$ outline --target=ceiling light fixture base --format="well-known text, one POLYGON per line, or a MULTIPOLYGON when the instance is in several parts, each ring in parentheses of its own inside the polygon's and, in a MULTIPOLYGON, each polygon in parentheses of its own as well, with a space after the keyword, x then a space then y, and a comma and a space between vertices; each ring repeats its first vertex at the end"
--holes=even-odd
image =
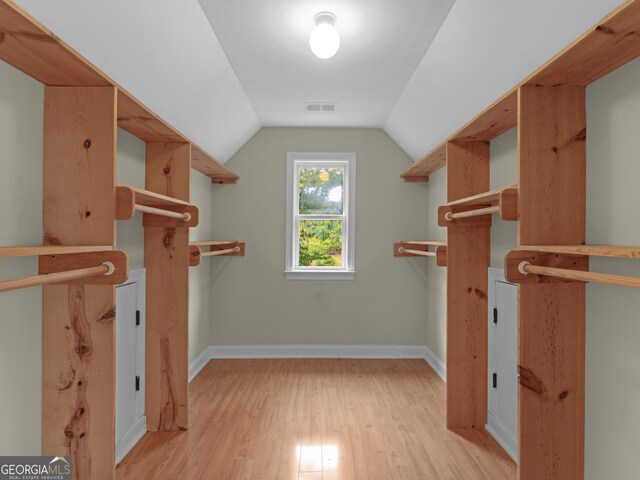
POLYGON ((320 12, 315 15, 314 18, 316 25, 325 24, 335 25, 337 18, 333 13, 324 11, 326 12, 320 12))

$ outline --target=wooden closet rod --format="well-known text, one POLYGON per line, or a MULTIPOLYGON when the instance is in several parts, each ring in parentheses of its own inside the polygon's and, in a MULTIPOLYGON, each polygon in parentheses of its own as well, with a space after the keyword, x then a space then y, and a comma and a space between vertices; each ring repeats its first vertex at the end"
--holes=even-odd
POLYGON ((407 249, 403 247, 399 247, 401 248, 398 248, 398 252, 402 254, 403 253, 420 256, 435 257, 436 253, 435 252, 423 251, 411 249, 407 249))
POLYGON ((460 218, 466 218, 496 213, 500 212, 500 205, 493 206, 461 212, 454 213, 452 212, 447 212, 445 215, 445 219, 449 221, 460 218))
POLYGON ((172 218, 181 219, 187 222, 191 219, 191 214, 187 212, 183 213, 171 211, 139 204, 135 204, 135 210, 145 213, 155 215, 168 217, 172 218))
POLYGON ((240 252, 241 248, 237 246, 229 249, 225 249, 216 251, 205 252, 200 254, 201 257, 226 255, 240 252))
POLYGON ((592 282, 636 288, 640 288, 640 278, 592 272, 558 268, 538 266, 534 265, 526 261, 519 263, 518 269, 523 275, 534 274, 587 282, 592 282))
POLYGON ((0 282, 0 292, 30 287, 33 286, 44 285, 74 280, 101 275, 111 276, 115 271, 115 267, 113 263, 109 262, 105 262, 98 266, 80 269, 63 272, 59 272, 47 274, 0 282))

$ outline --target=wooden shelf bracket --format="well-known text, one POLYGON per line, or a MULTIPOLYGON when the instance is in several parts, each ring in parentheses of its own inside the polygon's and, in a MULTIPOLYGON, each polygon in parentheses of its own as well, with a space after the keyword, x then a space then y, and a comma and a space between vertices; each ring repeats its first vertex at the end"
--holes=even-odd
POLYGON ((448 203, 446 206, 440 207, 438 217, 440 226, 450 226, 460 220, 464 220, 464 226, 473 226, 471 222, 480 226, 486 226, 486 222, 491 220, 489 215, 498 213, 503 220, 510 221, 514 221, 518 219, 518 190, 516 186, 512 186, 468 197, 448 203), (467 220, 475 217, 475 220, 467 220))
POLYGON ((68 284, 75 283, 91 285, 100 284, 121 284, 128 278, 128 261, 126 253, 122 251, 108 251, 76 254, 46 255, 39 257, 39 275, 19 279, 0 282, 0 292, 38 286, 56 284, 68 284))
POLYGON ((201 257, 226 256, 245 256, 245 243, 236 241, 203 241, 201 242, 191 242, 189 249, 189 263, 191 267, 199 266, 201 257), (204 251, 202 250, 208 246, 209 251, 204 251))
POLYGON ((542 253, 520 250, 510 252, 505 259, 505 276, 509 282, 521 284, 526 283, 580 282, 591 282, 636 288, 640 288, 640 278, 593 272, 588 271, 588 257, 583 255, 570 255, 558 253, 542 253))
POLYGON ((409 257, 414 256, 431 257, 435 257, 437 266, 446 266, 446 242, 434 241, 402 241, 394 244, 394 257, 409 257), (429 251, 429 246, 433 246, 436 248, 432 251, 429 251))
POLYGON ((198 208, 185 201, 126 185, 118 185, 116 189, 116 220, 130 220, 136 211, 144 213, 143 226, 149 226, 177 227, 181 226, 194 227, 198 225, 199 219, 198 208))

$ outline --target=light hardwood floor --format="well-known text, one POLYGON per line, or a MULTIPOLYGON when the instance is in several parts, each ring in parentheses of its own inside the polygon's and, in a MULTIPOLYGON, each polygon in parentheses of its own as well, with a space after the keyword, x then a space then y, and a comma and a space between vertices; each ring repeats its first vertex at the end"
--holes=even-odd
POLYGON ((487 433, 476 431, 449 432, 445 426, 445 385, 422 360, 285 359, 213 360, 190 385, 190 429, 185 432, 148 433, 117 468, 117 479, 310 480, 499 480, 516 478, 516 466, 487 433))

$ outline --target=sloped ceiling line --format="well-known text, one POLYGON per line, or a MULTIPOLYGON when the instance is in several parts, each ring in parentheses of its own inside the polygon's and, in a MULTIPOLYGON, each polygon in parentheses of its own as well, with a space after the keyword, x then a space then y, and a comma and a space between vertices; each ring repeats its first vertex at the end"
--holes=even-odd
POLYGON ((365 3, 358 0, 240 0, 232 1, 196 0, 83 0, 16 0, 18 4, 171 124, 224 163, 262 126, 382 127, 415 161, 616 7, 622 0, 539 0, 531 3, 500 0, 371 0, 365 3), (305 41, 313 25, 313 12, 334 8, 339 15, 344 41, 339 54, 327 63, 313 63, 305 41), (301 109, 305 101, 338 101, 338 114, 309 118, 301 109))
POLYGON ((261 126, 254 111, 197 0, 137 0, 133 2, 126 0, 58 0, 54 1, 32 0, 17 0, 18 4, 168 122, 222 162, 226 162, 261 126))

